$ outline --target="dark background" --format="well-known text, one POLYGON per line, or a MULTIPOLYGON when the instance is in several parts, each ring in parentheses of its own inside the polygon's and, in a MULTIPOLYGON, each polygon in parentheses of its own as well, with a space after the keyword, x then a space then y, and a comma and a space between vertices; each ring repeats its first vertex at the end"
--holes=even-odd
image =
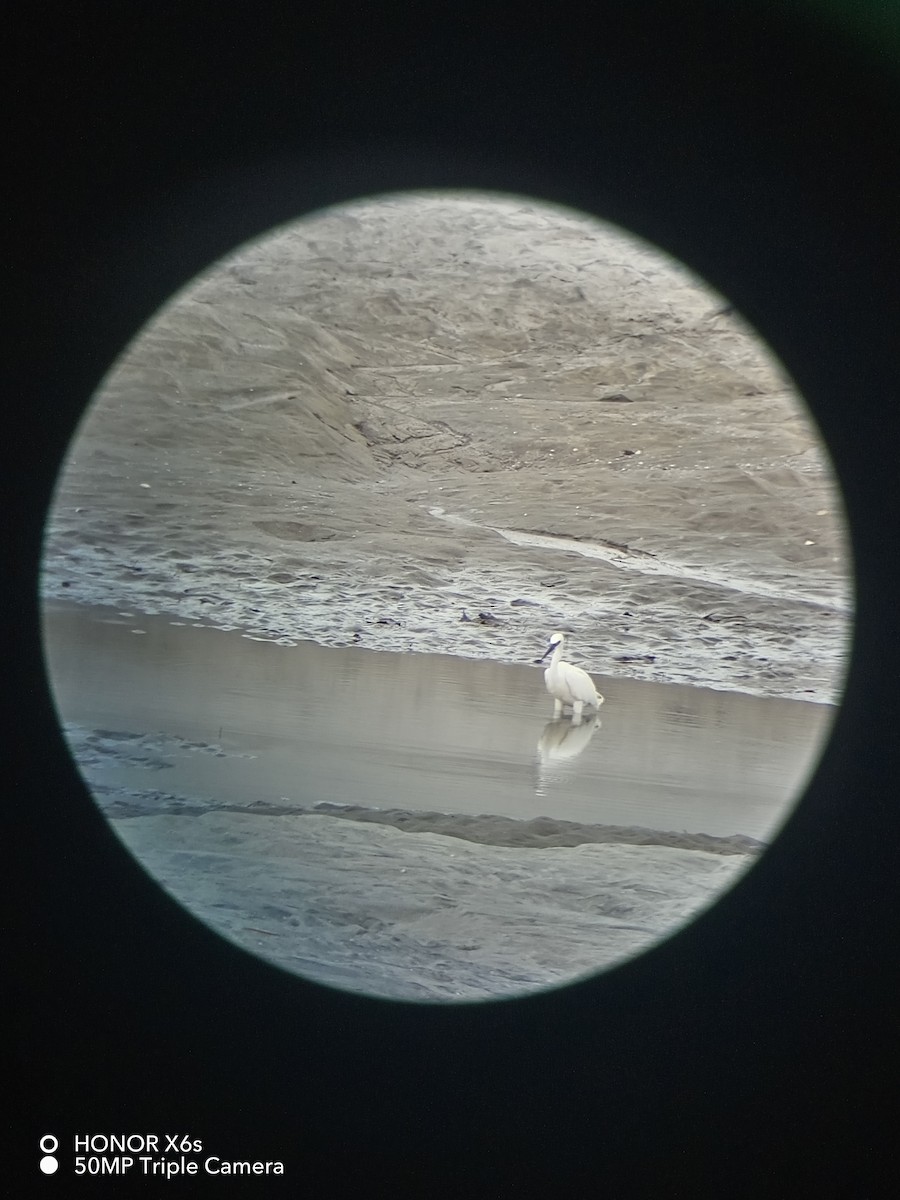
MULTIPOLYGON (((455 5, 278 8, 145 4, 13 16, 7 51, 13 138, 8 194, 5 486, 7 744, 6 920, 13 938, 3 966, 12 986, 15 1123, 4 1170, 22 1173, 17 1192, 80 1190, 70 1168, 74 1132, 184 1132, 223 1158, 284 1160, 290 1192, 505 1195, 881 1195, 896 1191, 897 967, 900 956, 896 553, 900 303, 898 35, 840 23, 841 4, 636 2, 524 9, 455 5), (424 186, 491 187, 592 210, 660 243, 731 298, 780 355, 810 403, 836 465, 849 512, 857 571, 858 626, 845 702, 818 774, 784 834, 741 886, 677 938, 598 980, 518 1002, 444 1008, 366 1001, 302 983, 231 948, 178 908, 121 852, 67 758, 43 678, 36 588, 42 526, 56 472, 79 415, 114 357, 173 290, 238 242, 314 207, 374 192, 424 186), (40 1176, 38 1138, 51 1130, 62 1139, 58 1176, 40 1176)), ((134 1179, 135 1190, 162 1194, 177 1185, 134 1179)))

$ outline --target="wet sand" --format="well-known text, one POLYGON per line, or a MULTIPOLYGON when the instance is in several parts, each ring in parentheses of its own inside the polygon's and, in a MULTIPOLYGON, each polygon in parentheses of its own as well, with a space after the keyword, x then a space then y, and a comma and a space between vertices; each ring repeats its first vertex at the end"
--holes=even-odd
MULTIPOLYGON (((839 695, 848 647, 851 596, 840 503, 823 453, 788 381, 722 301, 675 264, 617 234, 525 203, 431 197, 335 212, 248 247, 184 293, 142 333, 109 375, 73 446, 47 527, 44 596, 196 621, 279 642, 441 653, 531 664, 555 626, 573 629, 573 658, 593 672, 834 704, 839 695)), ((126 845, 187 907, 248 949, 319 979, 384 995, 439 999, 513 994, 619 961, 678 926, 752 863, 755 849, 725 854, 673 845, 511 843, 433 824, 410 832, 396 815, 201 811, 176 796, 182 808, 110 817, 126 845)))
POLYGON ((278 965, 328 984, 389 998, 440 1001, 509 996, 565 982, 629 958, 684 922, 743 872, 746 857, 667 847, 585 843, 572 847, 518 849, 423 832, 408 834, 388 825, 364 824, 327 815, 207 813, 193 816, 159 815, 119 821, 117 831, 138 859, 190 909, 241 946, 278 965))

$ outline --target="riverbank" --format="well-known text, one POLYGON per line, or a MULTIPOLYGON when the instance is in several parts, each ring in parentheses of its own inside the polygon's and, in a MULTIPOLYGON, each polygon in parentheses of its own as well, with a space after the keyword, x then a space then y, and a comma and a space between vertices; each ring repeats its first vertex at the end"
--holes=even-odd
POLYGON ((143 331, 107 378, 73 445, 48 522, 44 594, 203 621, 270 639, 446 653, 511 662, 533 662, 553 627, 572 628, 577 661, 594 672, 833 702, 839 694, 850 637, 849 563, 837 491, 815 432, 777 364, 718 298, 679 266, 615 231, 524 203, 430 197, 383 202, 324 215, 243 249, 181 295, 143 331))

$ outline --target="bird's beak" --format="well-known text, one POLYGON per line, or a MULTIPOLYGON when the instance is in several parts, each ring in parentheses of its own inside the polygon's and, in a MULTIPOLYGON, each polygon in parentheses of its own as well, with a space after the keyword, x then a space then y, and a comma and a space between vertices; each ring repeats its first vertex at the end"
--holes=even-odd
POLYGON ((556 647, 551 643, 546 649, 544 653, 538 660, 539 663, 544 660, 552 651, 556 647))

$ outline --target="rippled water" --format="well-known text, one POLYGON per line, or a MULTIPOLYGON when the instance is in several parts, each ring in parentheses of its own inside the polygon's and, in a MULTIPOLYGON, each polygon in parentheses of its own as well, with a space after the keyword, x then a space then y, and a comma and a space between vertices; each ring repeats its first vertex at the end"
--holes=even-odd
POLYGON ((529 818, 545 815, 570 820, 726 836, 738 833, 766 841, 776 831, 815 764, 835 710, 829 706, 687 687, 594 676, 606 699, 599 722, 553 721, 540 669, 439 655, 403 654, 303 644, 288 648, 229 632, 101 609, 52 604, 45 611, 45 644, 51 679, 63 721, 118 733, 156 734, 173 739, 163 757, 104 766, 102 780, 113 787, 153 788, 230 803, 330 803, 529 818), (221 747, 227 754, 198 753, 183 741, 221 747))

